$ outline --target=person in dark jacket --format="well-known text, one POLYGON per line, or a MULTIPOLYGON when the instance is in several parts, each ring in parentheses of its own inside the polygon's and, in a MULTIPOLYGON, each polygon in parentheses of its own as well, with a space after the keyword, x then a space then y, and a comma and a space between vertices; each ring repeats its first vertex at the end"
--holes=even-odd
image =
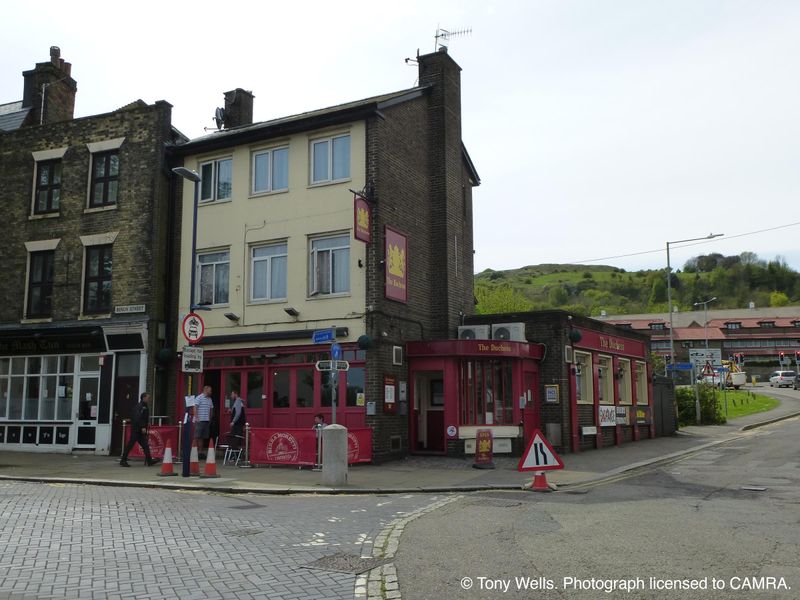
POLYGON ((238 390, 234 389, 231 392, 230 397, 233 402, 231 410, 231 422, 230 435, 234 436, 243 437, 244 432, 245 420, 246 419, 243 400, 239 395, 238 390))
POLYGON ((160 462, 158 459, 153 459, 151 455, 148 440, 149 412, 148 403, 150 399, 150 395, 146 392, 141 394, 139 403, 133 409, 130 422, 130 426, 131 431, 129 440, 124 450, 119 464, 124 467, 129 467, 130 465, 127 460, 128 454, 136 443, 139 443, 145 455, 145 465, 150 466, 160 462))

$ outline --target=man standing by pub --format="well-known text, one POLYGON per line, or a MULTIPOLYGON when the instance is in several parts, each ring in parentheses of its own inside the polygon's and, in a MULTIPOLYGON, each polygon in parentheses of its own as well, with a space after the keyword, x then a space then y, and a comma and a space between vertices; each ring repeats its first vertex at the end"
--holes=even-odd
POLYGON ((213 412, 213 401, 211 397, 212 389, 210 385, 205 385, 201 394, 196 397, 195 402, 195 439, 197 440, 198 452, 200 458, 205 458, 206 450, 210 436, 210 423, 213 412))
POLYGON ((138 442, 144 453, 145 457, 145 465, 150 466, 155 464, 160 461, 152 458, 148 441, 149 411, 148 403, 150 399, 150 395, 145 392, 140 395, 140 400, 133 409, 130 421, 130 427, 131 431, 129 440, 125 447, 119 464, 124 467, 130 467, 127 458, 134 445, 138 442))

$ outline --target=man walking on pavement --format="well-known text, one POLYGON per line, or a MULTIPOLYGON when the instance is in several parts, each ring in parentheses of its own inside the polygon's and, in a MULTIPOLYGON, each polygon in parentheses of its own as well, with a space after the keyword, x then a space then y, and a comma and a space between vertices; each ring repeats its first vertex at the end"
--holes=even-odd
POLYGON ((206 449, 210 435, 210 422, 213 411, 213 402, 211 398, 212 390, 211 385, 205 385, 202 392, 195 400, 195 438, 197 442, 199 458, 205 458, 206 449))
POLYGON ((145 455, 145 465, 151 466, 161 461, 158 459, 153 459, 151 455, 148 440, 149 412, 148 403, 150 399, 150 395, 145 392, 140 395, 140 400, 133 409, 130 421, 131 423, 131 431, 129 440, 125 447, 119 464, 124 467, 130 467, 127 458, 134 445, 138 442, 145 455))

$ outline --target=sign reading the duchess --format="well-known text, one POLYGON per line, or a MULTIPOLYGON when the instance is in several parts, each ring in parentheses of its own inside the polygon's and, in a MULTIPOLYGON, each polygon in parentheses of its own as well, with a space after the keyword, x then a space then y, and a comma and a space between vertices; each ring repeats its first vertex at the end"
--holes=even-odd
POLYGON ((363 197, 359 195, 354 195, 354 238, 369 244, 371 241, 371 208, 367 200, 363 197))
POLYGON ((385 294, 386 298, 405 303, 407 302, 407 285, 408 281, 407 272, 407 236, 386 227, 385 232, 385 294))

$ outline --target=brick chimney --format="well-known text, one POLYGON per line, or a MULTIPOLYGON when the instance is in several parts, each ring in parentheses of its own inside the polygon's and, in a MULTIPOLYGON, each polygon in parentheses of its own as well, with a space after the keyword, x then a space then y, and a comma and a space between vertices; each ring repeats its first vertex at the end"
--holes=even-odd
POLYGON ((224 125, 226 129, 246 125, 252 124, 253 120, 253 103, 254 97, 251 91, 247 91, 241 88, 236 89, 224 93, 225 101, 225 118, 224 125))
POLYGON ((73 119, 75 98, 77 87, 76 81, 71 77, 71 64, 63 60, 60 56, 60 48, 54 45, 50 49, 50 62, 37 63, 35 69, 23 72, 24 81, 23 108, 32 108, 26 120, 24 125, 37 125, 41 123, 46 124, 73 119))

